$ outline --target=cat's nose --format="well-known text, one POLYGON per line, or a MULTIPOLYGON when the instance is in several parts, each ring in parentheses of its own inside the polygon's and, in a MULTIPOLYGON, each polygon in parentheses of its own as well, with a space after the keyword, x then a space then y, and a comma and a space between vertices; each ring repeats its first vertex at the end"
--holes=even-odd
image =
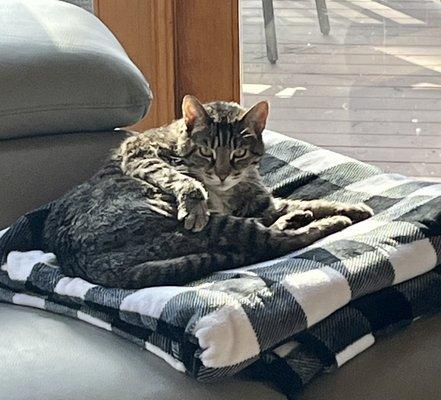
POLYGON ((230 175, 227 173, 218 173, 216 174, 222 183, 226 180, 225 179, 230 175))

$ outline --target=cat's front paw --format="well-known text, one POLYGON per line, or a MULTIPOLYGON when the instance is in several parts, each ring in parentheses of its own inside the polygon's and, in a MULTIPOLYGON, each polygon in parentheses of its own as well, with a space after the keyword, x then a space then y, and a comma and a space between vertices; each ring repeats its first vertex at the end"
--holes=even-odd
POLYGON ((184 222, 184 226, 185 228, 194 232, 200 232, 207 224, 209 220, 209 215, 207 199, 207 195, 205 191, 202 187, 195 187, 183 193, 178 202, 178 212, 177 219, 184 222))
POLYGON ((349 217, 352 221, 356 223, 366 219, 372 217, 374 214, 373 210, 368 206, 362 203, 351 205, 345 205, 338 209, 337 212, 339 215, 343 215, 349 217))
POLYGON ((313 213, 308 210, 296 210, 287 213, 278 218, 271 227, 282 231, 287 230, 294 230, 307 225, 314 220, 313 213))
POLYGON ((178 220, 184 220, 184 226, 187 230, 191 230, 194 232, 200 232, 207 224, 209 220, 209 214, 207 202, 205 200, 199 201, 190 207, 187 211, 178 213, 178 220))

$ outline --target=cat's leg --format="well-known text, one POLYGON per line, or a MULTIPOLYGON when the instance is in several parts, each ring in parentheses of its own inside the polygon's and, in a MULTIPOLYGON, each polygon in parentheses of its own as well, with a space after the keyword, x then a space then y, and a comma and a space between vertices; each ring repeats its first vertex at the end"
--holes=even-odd
POLYGON ((185 174, 163 160, 151 154, 146 157, 139 157, 139 137, 133 137, 123 143, 122 152, 123 154, 121 166, 122 171, 127 175, 145 182, 155 187, 159 188, 164 192, 171 195, 176 199, 178 211, 177 216, 178 220, 183 221, 186 229, 196 232, 201 231, 207 223, 209 218, 209 214, 207 202, 208 198, 208 194, 201 182, 185 174))
POLYGON ((109 231, 109 225, 96 225, 93 232, 95 236, 91 247, 87 230, 85 235, 80 232, 71 232, 77 238, 76 242, 63 251, 55 251, 65 274, 79 276, 89 281, 106 286, 132 288, 162 285, 179 284, 195 280, 215 271, 243 266, 277 257, 306 246, 351 224, 351 220, 344 216, 336 216, 315 221, 306 226, 296 230, 280 230, 264 226, 256 219, 213 214, 204 231, 195 233, 186 231, 178 221, 153 214, 149 211, 132 213, 132 219, 125 221, 125 216, 130 214, 123 210, 112 217, 113 226, 122 228, 109 231), (121 221, 114 221, 119 217, 121 221))
POLYGON ((287 230, 298 229, 305 226, 309 224, 314 220, 314 216, 312 212, 308 210, 295 210, 282 215, 269 227, 281 230, 287 230))
MULTIPOLYGON (((107 274, 104 282, 101 274, 93 277, 93 282, 111 286, 133 289, 151 286, 172 285, 180 285, 193 281, 220 270, 226 270, 256 263, 284 255, 290 252, 306 246, 324 237, 343 229, 351 224, 351 220, 344 216, 334 216, 315 221, 306 226, 296 230, 281 231, 263 226, 255 220, 227 216, 213 215, 204 232, 193 234, 199 245, 204 244, 207 251, 159 260, 137 262, 130 265, 127 259, 114 269, 111 274, 107 274)), ((107 255, 107 259, 112 258, 111 254, 107 255)), ((178 234, 175 241, 179 241, 178 234)))
POLYGON ((265 226, 280 230, 297 229, 307 225, 315 219, 312 211, 299 209, 297 203, 293 203, 289 200, 273 198, 270 205, 264 212, 265 218, 261 219, 265 226))
POLYGON ((246 264, 246 259, 244 254, 227 252, 221 253, 197 253, 179 257, 161 260, 143 262, 121 270, 120 274, 115 275, 116 281, 110 286, 115 286, 130 289, 136 289, 153 286, 176 285, 183 285, 202 278, 216 271, 237 267, 246 264))
POLYGON ((213 215, 207 227, 206 233, 212 240, 209 245, 213 249, 232 251, 247 255, 247 259, 252 263, 279 256, 306 246, 324 237, 341 230, 353 223, 348 217, 342 215, 329 217, 314 221, 305 226, 298 229, 282 230, 276 229, 272 227, 265 227, 255 219, 213 215))
POLYGON ((284 199, 277 199, 276 203, 279 210, 283 210, 284 213, 301 212, 312 212, 314 220, 336 215, 341 215, 349 217, 354 222, 358 222, 373 216, 374 213, 370 207, 362 203, 354 204, 348 204, 323 200, 315 200, 307 201, 284 199))

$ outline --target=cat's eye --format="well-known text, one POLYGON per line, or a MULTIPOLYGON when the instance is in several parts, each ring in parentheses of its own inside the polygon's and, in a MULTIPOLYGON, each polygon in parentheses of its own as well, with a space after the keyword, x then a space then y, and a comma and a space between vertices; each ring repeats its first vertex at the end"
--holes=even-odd
POLYGON ((247 153, 247 150, 245 149, 235 149, 233 153, 233 157, 237 159, 243 158, 247 153))
POLYGON ((211 157, 213 156, 213 152, 212 149, 206 146, 202 146, 204 147, 200 147, 199 150, 200 155, 204 157, 211 157))

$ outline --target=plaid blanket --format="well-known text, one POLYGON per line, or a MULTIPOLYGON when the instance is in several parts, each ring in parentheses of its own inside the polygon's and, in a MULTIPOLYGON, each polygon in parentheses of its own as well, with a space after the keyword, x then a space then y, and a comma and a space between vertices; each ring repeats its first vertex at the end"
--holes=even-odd
POLYGON ((341 365, 374 343, 376 336, 394 326, 405 324, 420 316, 439 310, 441 287, 437 266, 441 255, 441 184, 416 181, 394 174, 385 174, 376 168, 341 155, 271 132, 266 132, 267 152, 261 170, 265 182, 275 195, 306 199, 323 198, 351 203, 363 201, 375 209, 375 216, 285 257, 259 264, 220 272, 184 287, 159 287, 136 290, 108 289, 79 279, 63 276, 56 266, 56 257, 39 250, 42 226, 51 204, 23 216, 3 234, 0 240, 0 301, 40 308, 74 317, 122 335, 160 356, 178 370, 187 372, 199 380, 208 381, 236 373, 248 367, 265 379, 272 379, 287 395, 292 395, 318 373, 341 365))

